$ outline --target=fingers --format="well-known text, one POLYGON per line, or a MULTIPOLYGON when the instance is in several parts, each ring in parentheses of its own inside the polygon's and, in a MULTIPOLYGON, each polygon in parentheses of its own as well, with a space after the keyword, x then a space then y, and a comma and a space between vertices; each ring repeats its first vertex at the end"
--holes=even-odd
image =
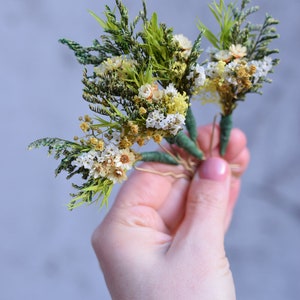
POLYGON ((245 171, 249 163, 250 159, 250 154, 248 148, 245 147, 235 158, 231 160, 231 180, 230 187, 229 198, 226 217, 225 222, 225 230, 226 232, 231 222, 232 217, 234 208, 236 204, 240 190, 241 182, 241 177, 242 175, 245 171))
POLYGON ((218 125, 214 126, 212 125, 214 124, 209 124, 198 128, 198 140, 197 140, 199 148, 205 153, 205 156, 209 157, 211 153, 211 149, 212 150, 214 151, 214 155, 212 156, 216 156, 215 150, 217 149, 219 145, 220 135, 220 130, 218 125))
POLYGON ((213 157, 206 160, 198 169, 191 183, 187 199, 185 216, 175 236, 173 243, 175 247, 190 247, 192 252, 199 250, 199 248, 206 247, 223 249, 225 222, 229 198, 230 184, 231 175, 229 166, 224 159, 213 157))
MULTIPOLYGON (((198 133, 198 144, 200 148, 205 154, 207 157, 214 156, 220 156, 219 152, 220 136, 220 129, 218 125, 212 126, 214 125, 210 124, 199 128, 198 133)), ((246 146, 247 142, 245 134, 240 130, 234 127, 231 132, 229 141, 226 152, 223 158, 229 162, 234 160, 246 146)))
MULTIPOLYGON (((174 166, 158 163, 145 163, 141 165, 145 171, 134 171, 127 181, 121 188, 117 198, 111 210, 114 212, 127 211, 127 216, 129 215, 127 209, 137 207, 144 207, 143 212, 149 211, 146 216, 155 211, 164 223, 156 226, 149 223, 148 226, 164 232, 168 232, 172 233, 176 231, 182 220, 185 215, 186 203, 187 195, 193 195, 187 190, 191 190, 189 181, 183 178, 179 178, 162 174, 180 174, 184 173, 184 166, 174 166), (161 175, 152 173, 152 170, 161 174, 161 175)), ((233 129, 230 138, 227 151, 224 159, 228 160, 232 170, 231 184, 229 186, 229 199, 227 202, 227 215, 224 219, 225 228, 227 228, 230 222, 233 209, 235 205, 240 186, 240 182, 237 178, 245 171, 249 161, 249 152, 246 147, 246 139, 243 133, 237 129, 233 129)), ((214 133, 212 136, 212 124, 199 128, 199 145, 207 154, 211 144, 213 156, 219 156, 219 129, 217 125, 214 133)), ((204 180, 199 184, 203 189, 208 188, 206 194, 214 195, 214 190, 208 186, 211 185, 204 180)), ((200 169, 208 170, 211 163, 209 159, 202 163, 200 169)), ((145 217, 135 217, 140 214, 136 213, 132 214, 139 223, 148 219, 145 217)), ((193 181, 200 177, 197 173, 193 181)))
POLYGON ((250 154, 249 149, 245 147, 236 155, 236 157, 229 161, 231 166, 232 176, 236 178, 237 178, 241 177, 246 170, 248 166, 250 159, 250 154))
POLYGON ((235 160, 246 147, 247 142, 245 134, 240 130, 236 128, 233 128, 231 132, 229 142, 227 147, 226 152, 224 156, 224 159, 231 163, 235 160))
MULTIPOLYGON (((122 186, 114 206, 119 207, 126 207, 143 206, 150 207, 158 212, 170 232, 174 232, 180 223, 184 215, 187 191, 189 186, 189 181, 183 178, 179 180, 173 176, 163 175, 164 174, 175 174, 179 175, 184 173, 184 168, 181 166, 173 166, 157 163, 145 163, 141 165, 144 171, 136 171, 130 176, 125 185, 122 186), (154 174, 150 171, 154 171, 161 174, 154 174)), ((249 159, 249 153, 246 147, 246 139, 244 134, 238 129, 233 129, 230 138, 227 151, 224 158, 229 162, 234 176, 239 177, 246 169, 249 159)), ((211 144, 213 156, 219 156, 219 127, 215 126, 215 133, 212 135, 213 125, 208 125, 199 128, 199 145, 207 154, 211 144)), ((228 208, 228 213, 227 224, 230 223, 232 212, 238 195, 240 183, 236 181, 232 183, 230 191, 230 200, 228 208)))
POLYGON ((176 175, 180 176, 183 172, 183 166, 175 166, 158 163, 143 163, 140 170, 134 171, 125 184, 121 188, 115 203, 116 206, 121 207, 130 207, 139 205, 152 207, 153 209, 158 210, 167 198, 170 192, 178 180, 177 181, 176 175), (174 176, 170 175, 168 174, 173 174, 174 176))
MULTIPOLYGON (((226 152, 223 158, 230 164, 231 174, 232 174, 229 194, 229 198, 226 217, 225 220, 225 231, 229 227, 231 220, 234 208, 239 194, 240 188, 241 183, 239 179, 246 169, 249 163, 250 157, 249 151, 247 148, 247 142, 245 134, 241 130, 234 128, 231 132, 229 142, 227 147, 226 152)), ((216 157, 220 156, 219 152, 220 134, 220 130, 219 126, 207 125, 208 126, 201 127, 198 132, 199 136, 199 145, 204 152, 207 157, 216 157)))

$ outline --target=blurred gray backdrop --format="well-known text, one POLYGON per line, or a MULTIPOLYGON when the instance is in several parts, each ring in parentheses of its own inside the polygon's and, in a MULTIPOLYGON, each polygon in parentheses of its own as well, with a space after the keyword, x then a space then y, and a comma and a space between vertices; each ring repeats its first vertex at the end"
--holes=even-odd
MULTIPOLYGON (((105 209, 100 212, 95 206, 83 207, 70 213, 65 206, 69 199, 70 183, 62 176, 54 179, 53 172, 58 163, 51 158, 47 158, 46 150, 26 151, 27 144, 38 138, 48 136, 70 139, 79 132, 77 117, 88 112, 87 105, 81 99, 81 84, 82 68, 68 49, 57 42, 59 38, 66 37, 87 45, 102 33, 99 26, 88 13, 89 8, 101 16, 105 4, 113 5, 114 0, 1 0, 0 19, 0 75, 1 119, 0 134, 1 138, 0 157, 1 174, 0 239, 0 299, 7 300, 30 299, 101 299, 105 300, 110 298, 90 244, 91 233, 105 215, 105 209)), ((275 46, 280 49, 281 62, 272 78, 274 84, 265 86, 263 96, 250 95, 246 102, 239 105, 234 118, 235 125, 246 132, 252 156, 250 167, 244 177, 243 186, 230 231, 227 237, 227 247, 235 279, 238 299, 249 300, 266 300, 299 299, 300 291, 300 179, 300 122, 299 71, 300 27, 298 15, 300 4, 299 0, 279 1, 260 0, 251 3, 260 5, 261 9, 254 21, 262 22, 266 11, 282 21, 278 29, 281 35, 275 46)), ((207 9, 208 0, 148 0, 149 12, 158 11, 161 20, 174 27, 175 33, 183 33, 193 40, 197 34, 196 23, 199 17, 205 24, 210 24, 212 18, 207 9)), ((201 108, 197 116, 199 124, 205 124, 212 121, 212 114, 201 108)), ((132 16, 141 8, 141 0, 126 1, 132 16)))

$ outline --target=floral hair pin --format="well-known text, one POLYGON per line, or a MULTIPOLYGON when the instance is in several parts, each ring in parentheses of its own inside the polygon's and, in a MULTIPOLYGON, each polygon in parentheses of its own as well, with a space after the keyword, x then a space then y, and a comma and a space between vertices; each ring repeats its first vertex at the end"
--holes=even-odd
POLYGON ((243 0, 239 9, 232 3, 225 7, 224 1, 214 2, 209 6, 220 26, 220 32, 215 36, 202 22, 198 23, 199 35, 193 43, 183 35, 173 33, 173 29, 159 22, 156 12, 148 18, 146 5, 143 1, 143 8, 132 22, 129 21, 127 8, 120 0, 116 0, 116 9, 105 7, 105 20, 90 12, 103 29, 104 34, 89 47, 83 47, 78 43, 65 39, 59 41, 72 49, 80 64, 87 66, 83 73, 83 98, 88 104, 94 116, 86 115, 80 118, 80 126, 83 136, 70 141, 57 138, 43 138, 35 141, 29 145, 29 149, 45 146, 50 154, 61 161, 55 171, 56 176, 63 171, 67 171, 67 180, 77 174, 82 176, 83 184, 72 186, 78 191, 72 194, 72 199, 68 206, 70 210, 84 203, 88 204, 100 200, 102 206, 106 204, 114 184, 126 180, 128 171, 140 161, 149 161, 182 166, 189 171, 205 158, 197 143, 197 127, 191 104, 192 98, 198 98, 204 103, 216 102, 221 108, 221 130, 220 153, 224 156, 232 125, 232 114, 239 100, 244 100, 247 93, 260 92, 264 82, 268 82, 267 77, 279 60, 270 57, 279 51, 267 48, 271 41, 278 37, 274 27, 279 22, 267 15, 262 25, 253 25, 246 21, 248 16, 257 11, 257 7, 246 8, 250 0, 243 0), (209 57, 201 63, 201 40, 204 35, 214 47, 209 52, 209 57), (144 152, 139 150, 151 140, 159 144, 163 151, 144 152), (194 158, 188 162, 180 156, 182 149, 194 158), (161 144, 164 139, 172 149, 181 149, 178 153, 171 152, 161 144))

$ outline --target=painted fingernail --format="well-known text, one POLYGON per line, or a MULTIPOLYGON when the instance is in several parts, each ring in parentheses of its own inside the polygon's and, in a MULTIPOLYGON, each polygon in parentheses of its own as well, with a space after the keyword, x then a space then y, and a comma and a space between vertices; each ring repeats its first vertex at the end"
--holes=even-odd
POLYGON ((217 181, 221 181, 225 180, 228 174, 228 169, 229 171, 228 164, 224 160, 218 157, 211 157, 213 158, 209 158, 203 162, 200 168, 199 173, 200 178, 205 179, 213 180, 217 181))

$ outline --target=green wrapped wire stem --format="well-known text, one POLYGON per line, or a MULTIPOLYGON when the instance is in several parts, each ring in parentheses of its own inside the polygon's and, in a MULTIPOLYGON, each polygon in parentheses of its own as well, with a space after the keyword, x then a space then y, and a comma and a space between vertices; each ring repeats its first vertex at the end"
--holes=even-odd
POLYGON ((187 152, 200 160, 204 159, 203 158, 203 152, 197 147, 196 143, 183 132, 181 130, 174 138, 168 139, 167 140, 168 142, 172 144, 175 144, 181 148, 187 151, 187 152))
POLYGON ((151 152, 144 152, 140 153, 141 155, 141 156, 140 160, 146 162, 157 162, 174 165, 178 165, 179 163, 174 157, 167 153, 163 152, 149 151, 151 152))
POLYGON ((192 141, 194 141, 196 144, 198 134, 197 131, 197 124, 193 113, 191 107, 189 107, 187 111, 186 118, 185 122, 186 128, 188 131, 190 137, 192 141))
POLYGON ((232 114, 228 114, 230 115, 221 115, 220 126, 220 152, 221 156, 223 156, 225 155, 229 140, 231 131, 233 126, 232 119, 232 114))

